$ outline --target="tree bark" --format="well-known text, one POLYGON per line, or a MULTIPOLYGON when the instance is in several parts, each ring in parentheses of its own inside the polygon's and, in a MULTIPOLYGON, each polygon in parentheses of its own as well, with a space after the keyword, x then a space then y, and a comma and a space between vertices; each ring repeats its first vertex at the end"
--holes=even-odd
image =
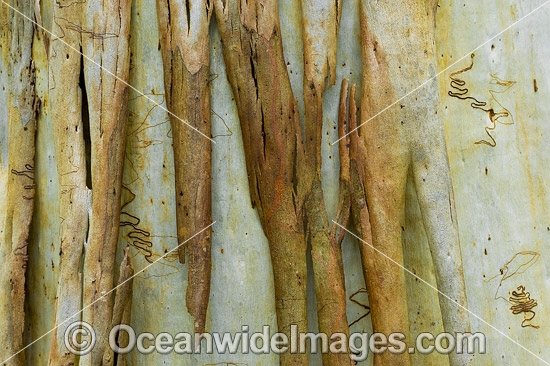
MULTIPOLYGON (((354 84, 350 87, 347 79, 343 79, 342 84, 339 112, 339 147, 341 170, 347 170, 349 175, 348 179, 351 204, 350 205, 351 217, 358 236, 370 244, 372 243, 372 232, 367 200, 365 190, 365 180, 364 173, 368 158, 364 141, 360 136, 360 131, 357 127, 357 117, 358 111, 355 99, 356 89, 354 84)), ((374 250, 363 243, 359 243, 359 247, 364 278, 367 281, 369 268, 373 268, 374 264, 372 259, 376 254, 374 250)))
POLYGON ((60 197, 59 209, 60 223, 60 261, 54 325, 48 363, 50 365, 72 365, 76 363, 76 356, 70 353, 63 343, 63 336, 68 325, 80 319, 82 283, 80 265, 88 229, 88 210, 89 206, 88 189, 86 185, 86 167, 84 133, 84 126, 82 118, 82 91, 79 85, 79 80, 81 65, 81 56, 73 49, 80 50, 81 34, 72 29, 80 26, 82 7, 81 3, 69 5, 72 1, 58 1, 54 4, 52 19, 52 37, 50 44, 48 64, 49 82, 48 90, 51 116, 54 132, 55 155, 57 166, 60 197))
MULTIPOLYGON (((182 243, 212 223, 211 202, 211 141, 206 137, 211 135, 210 113, 209 60, 209 27, 212 8, 209 0, 157 0, 157 9, 163 57, 166 101, 170 112, 174 154, 176 211, 178 243, 182 243)), ((187 311, 194 317, 194 332, 204 333, 210 293, 211 261, 211 229, 209 228, 179 248, 180 263, 184 263, 187 255, 189 259, 186 298, 187 311)))
MULTIPOLYGON (((341 248, 340 227, 329 224, 323 195, 321 169, 322 161, 321 153, 323 118, 323 99, 326 82, 330 88, 334 83, 336 76, 337 39, 342 3, 337 0, 302 0, 302 12, 304 55, 304 80, 305 130, 305 149, 306 163, 300 170, 304 177, 306 196, 305 200, 306 234, 311 244, 313 267, 317 300, 319 331, 330 336, 336 333, 350 334, 346 313, 346 300, 344 272, 341 248)), ((329 353, 323 354, 323 365, 351 365, 352 361, 347 353, 329 353)), ((348 202, 350 197, 340 198, 340 202, 348 202)), ((340 195, 349 195, 348 191, 341 191, 340 195)), ((338 217, 337 221, 343 219, 338 217)))
POLYGON ((126 141, 128 82, 130 61, 129 41, 131 0, 118 0, 105 2, 98 0, 89 0, 84 7, 82 16, 82 48, 84 56, 84 72, 90 124, 91 156, 92 213, 90 225, 90 239, 84 262, 83 320, 93 325, 98 341, 91 353, 81 358, 80 364, 93 366, 101 365, 105 349, 109 347, 108 338, 112 317, 114 295, 111 291, 114 286, 115 264, 120 216, 122 181, 126 141))
MULTIPOLYGON (((405 191, 408 174, 411 169, 432 254, 439 290, 466 307, 466 298, 453 194, 440 109, 438 82, 433 79, 423 87, 372 120, 368 119, 437 73, 435 51, 435 10, 438 3, 431 0, 423 1, 401 0, 387 5, 371 0, 362 0, 360 9, 363 65, 363 92, 361 104, 361 119, 368 122, 362 127, 361 135, 368 159, 364 167, 363 177, 372 227, 372 244, 383 253, 403 265, 402 234, 404 227, 405 191), (395 8, 400 9, 401 16, 395 17, 395 8), (386 19, 395 19, 390 24, 386 19)), ((367 281, 374 331, 383 333, 402 332, 410 339, 404 270, 377 253, 367 271, 367 281)), ((445 329, 450 333, 470 331, 468 313, 443 296, 439 296, 445 329)), ((375 355, 375 365, 411 365, 409 354, 397 355, 387 352, 375 355)), ((469 365, 471 355, 458 355, 450 354, 451 365, 469 365)))
MULTIPOLYGON (((28 259, 27 252, 30 225, 33 214, 34 184, 34 169, 36 114, 39 107, 38 100, 35 96, 35 73, 32 52, 34 25, 11 9, 6 11, 2 10, 2 56, 7 61, 9 110, 8 117, 8 146, 9 152, 7 189, 6 189, 3 233, 0 244, 0 253, 3 263, 0 270, 0 336, 2 340, 0 351, 0 361, 8 360, 4 365, 11 366, 24 365, 24 352, 19 353, 23 347, 23 335, 25 319, 24 305, 25 299, 25 277, 28 259)), ((34 9, 30 1, 12 0, 9 4, 29 18, 34 19, 34 9)))
MULTIPOLYGON (((130 326, 131 315, 132 295, 132 291, 134 272, 129 255, 130 247, 127 247, 124 252, 124 258, 120 266, 119 277, 116 293, 114 300, 113 313, 110 327, 110 331, 116 326, 124 324, 130 326)), ((115 354, 110 346, 105 348, 102 366, 108 366, 117 365, 122 366, 126 366, 126 354, 115 354)), ((128 334, 123 331, 116 337, 118 346, 123 347, 129 344, 128 334)))
MULTIPOLYGON (((278 13, 277 0, 226 1, 215 0, 215 9, 228 76, 237 105, 243 137, 252 204, 257 208, 264 232, 268 239, 274 275, 276 308, 279 331, 289 335, 291 325, 297 325, 298 332, 307 332, 306 282, 307 278, 306 249, 302 217, 303 190, 297 178, 297 171, 304 161, 301 132, 296 102, 293 95, 284 59, 278 13)), ((281 366, 309 364, 307 355, 286 352, 280 356, 281 366)))

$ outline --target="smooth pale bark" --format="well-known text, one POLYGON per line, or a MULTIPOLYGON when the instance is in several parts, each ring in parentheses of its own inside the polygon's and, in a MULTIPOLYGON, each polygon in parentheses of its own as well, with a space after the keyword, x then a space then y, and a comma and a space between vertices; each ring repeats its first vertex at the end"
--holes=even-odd
MULTIPOLYGON (((34 159, 35 149, 36 113, 39 105, 35 95, 35 72, 32 57, 32 51, 34 27, 32 23, 2 4, 0 24, 3 28, 0 36, 2 44, 2 56, 7 64, 8 78, 8 150, 9 150, 7 187, 3 198, 5 207, 3 233, 0 239, 0 255, 2 259, 0 270, 0 338, 2 342, 0 349, 0 362, 8 360, 3 366, 18 366, 24 364, 24 352, 19 353, 23 347, 23 335, 25 319, 24 305, 25 299, 25 277, 28 258, 27 251, 30 225, 33 213, 34 183, 34 159)), ((22 0, 12 0, 9 4, 32 20, 34 14, 33 6, 30 2, 22 0)))
MULTIPOLYGON (((306 249, 301 209, 303 190, 297 179, 297 169, 304 161, 301 133, 296 102, 293 96, 283 54, 277 0, 250 0, 246 2, 234 0, 215 0, 215 11, 220 34, 222 39, 224 58, 229 79, 237 105, 243 137, 252 204, 257 207, 262 226, 269 243, 274 275, 276 308, 279 331, 289 335, 291 325, 296 324, 299 332, 307 332, 306 284, 307 278, 306 249)), ((308 356, 304 354, 292 354, 288 352, 281 355, 280 362, 282 366, 308 364, 308 356)))
POLYGON ((112 317, 114 292, 109 292, 114 288, 115 263, 120 216, 122 181, 126 141, 128 80, 130 61, 129 39, 131 0, 118 0, 105 2, 98 0, 89 0, 84 6, 82 16, 82 48, 85 58, 83 67, 88 106, 91 144, 91 166, 92 212, 90 222, 90 237, 84 263, 83 319, 94 327, 98 341, 91 353, 81 358, 80 364, 93 366, 101 365, 108 339, 112 317))
POLYGON ((187 311, 194 317, 194 332, 204 333, 210 292, 211 262, 211 229, 205 230, 191 240, 186 241, 212 223, 211 185, 211 142, 206 136, 211 136, 210 115, 210 95, 209 78, 210 74, 209 49, 209 27, 212 9, 209 0, 157 0, 157 9, 164 67, 165 93, 171 121, 174 154, 176 214, 178 238, 178 244, 188 241, 179 247, 179 257, 182 264, 188 256, 188 282, 186 294, 187 311))
MULTIPOLYGON (((433 80, 414 93, 361 127, 361 133, 367 156, 363 176, 372 227, 372 244, 379 250, 403 265, 402 234, 404 223, 406 182, 410 168, 413 175, 424 224, 431 250, 439 290, 466 307, 466 299, 454 201, 442 121, 437 80, 433 80)), ((399 98, 437 73, 435 49, 435 9, 438 2, 403 0, 385 4, 372 0, 362 0, 360 8, 363 66, 363 91, 361 103, 361 120, 364 122, 399 98)), ((367 272, 367 281, 374 331, 384 333, 403 332, 410 340, 404 271, 382 255, 374 254, 367 272)), ((470 329, 467 311, 440 295, 440 303, 446 332, 466 332, 470 329)), ((411 365, 410 354, 396 355, 386 352, 375 356, 375 365, 411 365)), ((450 356, 450 365, 469 365, 471 355, 458 355, 453 352, 450 356)))
MULTIPOLYGON (((304 77, 303 82, 305 113, 305 149, 306 163, 300 170, 304 177, 305 197, 306 234, 311 245, 318 313, 319 331, 328 335, 339 333, 350 335, 346 313, 346 301, 345 284, 342 254, 338 232, 342 231, 340 227, 329 223, 323 195, 321 171, 322 159, 321 154, 323 115, 323 97, 327 82, 329 87, 335 83, 337 40, 342 2, 337 0, 302 0, 302 11, 304 58, 304 77)), ((352 361, 347 353, 325 353, 323 357, 323 365, 351 365, 352 361)), ((341 190, 340 195, 348 195, 349 192, 341 190)), ((337 217, 336 221, 341 221, 342 217, 337 217)), ((349 203, 349 198, 344 199, 349 203)))
POLYGON ((52 334, 50 352, 48 364, 54 366, 75 364, 77 358, 64 346, 63 337, 67 326, 80 319, 82 280, 80 265, 88 229, 88 210, 89 206, 88 189, 86 185, 86 169, 84 131, 82 116, 82 91, 79 85, 79 78, 81 66, 81 55, 74 51, 80 49, 81 34, 73 30, 80 25, 82 3, 73 3, 67 0, 54 2, 52 23, 48 65, 49 81, 49 105, 54 133, 55 155, 57 167, 60 197, 59 209, 60 225, 60 261, 55 318, 53 325, 56 329, 52 334))

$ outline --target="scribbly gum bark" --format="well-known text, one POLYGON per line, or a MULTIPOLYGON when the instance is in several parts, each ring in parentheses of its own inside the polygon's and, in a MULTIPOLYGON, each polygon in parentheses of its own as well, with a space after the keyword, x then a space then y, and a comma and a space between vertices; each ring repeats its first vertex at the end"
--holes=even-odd
MULTIPOLYGON (((301 188, 296 176, 296 167, 303 166, 304 155, 301 144, 301 134, 296 102, 293 96, 284 59, 276 0, 250 0, 246 1, 228 0, 215 0, 215 11, 220 34, 222 39, 224 58, 229 79, 237 105, 243 137, 252 204, 257 208, 264 232, 268 238, 274 275, 277 318, 279 331, 289 334, 291 324, 297 324, 299 333, 307 331, 306 292, 307 266, 301 207, 302 207, 301 188)), ((280 358, 281 365, 308 365, 308 355, 284 353, 280 358)))
POLYGON ((129 40, 131 0, 118 0, 105 2, 98 0, 88 0, 83 8, 82 19, 82 42, 84 74, 89 114, 91 145, 91 164, 92 212, 90 222, 90 237, 84 263, 83 319, 94 327, 97 337, 97 344, 89 355, 81 358, 80 365, 101 365, 105 347, 108 347, 108 336, 112 319, 113 293, 109 293, 114 286, 115 263, 120 215, 122 176, 126 142, 128 80, 130 59, 129 40))
MULTIPOLYGON (((132 289, 134 272, 129 255, 129 246, 124 251, 124 258, 120 266, 119 276, 114 303, 111 323, 109 329, 112 329, 116 326, 123 324, 130 325, 131 316, 132 294, 132 289)), ((119 354, 115 355, 111 347, 106 347, 103 357, 103 366, 118 365, 126 365, 126 354, 119 354)), ((117 343, 120 347, 124 347, 128 345, 128 336, 127 332, 123 331, 118 334, 117 343)))
MULTIPOLYGON (((173 141, 175 172, 175 190, 178 243, 182 243, 211 224, 211 140, 199 134, 196 129, 206 136, 211 136, 210 116, 209 59, 209 26, 212 8, 209 0, 157 0, 157 8, 164 67, 165 93, 168 109, 174 114, 170 116, 173 141)), ((184 263, 188 255, 188 284, 186 294, 186 303, 188 311, 194 318, 194 331, 200 333, 204 332, 210 293, 211 261, 211 229, 207 229, 179 248, 180 262, 184 263)))
MULTIPOLYGON (((8 120, 8 147, 9 151, 7 188, 4 196, 5 206, 3 234, 0 238, 0 254, 3 262, 0 268, 0 336, 2 343, 0 350, 0 360, 11 358, 5 365, 9 366, 24 365, 24 354, 20 353, 12 358, 23 346, 25 286, 25 276, 28 258, 27 253, 29 230, 33 212, 34 184, 34 162, 36 121, 35 117, 38 106, 34 88, 35 80, 35 71, 31 56, 33 40, 33 25, 13 12, 2 9, 1 30, 2 56, 7 63, 9 107, 8 120)), ((18 0, 9 2, 28 17, 34 17, 32 2, 18 0)))
MULTIPOLYGON (((364 142, 367 159, 362 175, 369 207, 373 246, 403 265, 402 232, 404 227, 405 191, 408 173, 411 168, 433 260, 439 290, 466 307, 466 298, 454 202, 444 135, 437 81, 432 80, 423 87, 362 126, 360 137, 364 142)), ((362 0, 360 9, 363 65, 363 93, 361 103, 361 118, 364 122, 437 73, 435 46, 435 10, 438 2, 402 0, 386 4, 371 0, 362 0), (400 9, 401 16, 395 17, 395 9, 400 9)), ((367 271, 367 281, 374 331, 383 333, 402 332, 408 335, 409 328, 404 271, 379 253, 374 255, 367 271)), ((440 295, 440 303, 446 332, 468 332, 469 322, 467 311, 440 295)), ((387 353, 375 355, 375 365, 411 365, 410 356, 387 353)), ((471 356, 450 354, 450 365, 469 365, 471 356)))
MULTIPOLYGON (((306 233, 311 245, 320 332, 327 334, 341 333, 350 334, 346 313, 346 301, 344 271, 339 236, 335 233, 341 231, 340 227, 329 224, 323 196, 321 169, 322 161, 321 152, 323 117, 323 98, 326 81, 329 87, 335 83, 337 39, 341 10, 341 0, 302 0, 304 49, 304 94, 305 116, 305 164, 303 168, 304 182, 306 195, 305 199, 306 233)), ((349 365, 353 362, 346 353, 323 353, 323 365, 349 365)), ((348 192, 340 191, 341 195, 348 192)))
POLYGON ((53 5, 52 32, 61 38, 51 37, 48 64, 49 80, 49 106, 53 129, 60 196, 59 211, 60 229, 60 269, 58 283, 55 320, 53 326, 60 326, 52 334, 48 365, 74 365, 77 358, 70 353, 64 345, 63 338, 67 326, 72 322, 80 320, 80 315, 74 317, 81 309, 82 276, 79 269, 88 228, 88 189, 86 185, 86 167, 82 115, 82 92, 79 86, 79 79, 81 64, 81 56, 68 46, 80 49, 80 33, 70 30, 75 26, 79 26, 82 8, 81 3, 65 6, 72 1, 58 1, 53 5))
MULTIPOLYGON (((339 111, 339 136, 341 139, 339 142, 339 151, 341 170, 341 177, 347 170, 348 180, 348 189, 351 201, 350 206, 351 218, 359 237, 371 245, 372 242, 372 233, 369 213, 364 184, 365 180, 364 176, 365 166, 368 158, 364 141, 360 136, 360 129, 357 129, 357 109, 355 97, 356 89, 354 84, 349 88, 347 79, 343 79, 341 91, 339 111)), ((366 244, 360 242, 359 246, 364 277, 366 280, 368 275, 368 270, 373 266, 372 258, 376 255, 375 251, 366 244)), ((367 287, 369 290, 369 284, 367 281, 367 287)))

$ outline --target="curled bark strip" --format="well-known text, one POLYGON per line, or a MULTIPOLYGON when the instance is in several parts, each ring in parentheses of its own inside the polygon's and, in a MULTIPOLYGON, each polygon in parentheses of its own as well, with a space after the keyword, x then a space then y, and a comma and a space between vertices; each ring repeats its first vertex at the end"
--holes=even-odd
MULTIPOLYGON (((341 9, 341 0, 302 0, 303 35, 305 72, 304 79, 305 131, 305 165, 303 166, 304 182, 306 192, 305 205, 306 226, 307 238, 311 241, 313 266, 317 299, 319 326, 320 332, 327 334, 341 333, 350 334, 346 313, 346 301, 344 271, 340 243, 345 233, 336 225, 330 227, 323 196, 321 173, 322 158, 321 154, 323 115, 323 97, 327 78, 329 87, 335 83, 337 39, 341 9)), ((340 195, 337 221, 346 220, 349 216, 349 168, 344 165, 341 170, 340 183, 340 195)), ((323 355, 323 365, 351 365, 352 361, 347 354, 338 354, 328 353, 323 355)))
POLYGON ((101 364, 112 318, 113 294, 108 292, 114 287, 115 263, 120 216, 122 180, 126 141, 126 132, 128 115, 127 104, 128 87, 123 81, 128 81, 130 60, 129 41, 131 0, 119 0, 104 2, 100 0, 88 0, 82 12, 82 27, 76 28, 82 35, 82 49, 85 56, 83 67, 90 124, 91 152, 92 215, 90 225, 90 238, 84 263, 84 276, 83 307, 94 304, 83 311, 83 319, 94 327, 97 338, 97 343, 92 352, 81 359, 81 364, 95 366, 101 364))
MULTIPOLYGON (((276 308, 279 331, 289 335, 291 325, 296 324, 299 332, 307 331, 306 283, 307 277, 306 252, 301 208, 303 188, 297 178, 297 170, 303 168, 304 157, 297 105, 292 93, 283 54, 277 0, 215 0, 215 11, 222 42, 227 73, 237 105, 243 138, 252 204, 257 208, 264 232, 268 238, 274 274, 276 308)), ((307 354, 292 354, 288 352, 280 356, 281 366, 309 364, 307 354)))
MULTIPOLYGON (((39 106, 35 94, 35 72, 32 57, 32 51, 34 27, 32 23, 13 11, 3 12, 7 7, 3 5, 1 27, 5 27, 1 34, 2 50, 4 54, 7 50, 8 92, 8 147, 9 151, 7 188, 5 195, 5 220, 3 224, 3 234, 0 238, 0 253, 3 263, 0 270, 0 338, 2 342, 0 349, 0 361, 10 359, 5 366, 19 366, 24 364, 24 353, 15 354, 23 348, 25 285, 25 277, 28 259, 27 252, 30 225, 33 214, 34 182, 34 161, 35 149, 36 113, 39 106)), ((34 11, 32 4, 23 0, 12 0, 10 5, 32 19, 34 11)))
POLYGON ((82 288, 80 266, 85 241, 87 237, 89 200, 86 184, 86 170, 85 145, 83 132, 84 128, 82 117, 82 91, 79 86, 81 58, 71 47, 79 49, 81 39, 80 34, 67 28, 80 23, 82 6, 79 2, 67 7, 70 1, 58 1, 53 4, 52 33, 57 35, 50 40, 49 61, 49 91, 50 111, 54 132, 55 155, 59 180, 60 201, 59 205, 60 227, 60 265, 54 326, 60 326, 52 333, 52 337, 48 365, 72 365, 76 364, 76 357, 64 346, 63 337, 67 326, 72 322, 80 320, 80 316, 71 318, 80 311, 82 300, 81 296, 82 288))
MULTIPOLYGON (((417 87, 419 80, 432 80, 431 82, 363 126, 360 136, 368 157, 362 169, 362 179, 366 194, 372 227, 372 245, 397 262, 403 264, 402 233, 405 228, 405 197, 407 177, 412 173, 425 229, 430 247, 439 290, 465 307, 461 308, 440 294, 441 310, 446 331, 452 333, 470 331, 460 249, 454 201, 441 114, 438 83, 431 78, 437 73, 435 42, 435 13, 437 1, 399 0, 390 4, 371 0, 362 0, 360 8, 363 67, 363 91, 361 105, 361 118, 366 121, 401 95, 417 87), (401 16, 396 18, 394 9, 399 9, 401 16)), ((401 332, 408 336, 409 326, 404 271, 384 256, 373 254, 366 273, 374 331, 384 333, 401 332)), ((386 353, 375 355, 374 365, 410 366, 410 355, 395 355, 386 353)), ((454 353, 449 356, 451 366, 470 365, 471 355, 454 353)))
MULTIPOLYGON (((120 273, 114 301, 112 320, 109 329, 112 329, 117 326, 123 324, 130 325, 132 300, 132 291, 134 271, 129 256, 129 246, 124 250, 124 258, 120 266, 120 273)), ((126 354, 115 354, 110 346, 106 345, 102 366, 122 365, 126 365, 126 354)), ((117 344, 121 347, 128 345, 128 334, 124 331, 117 335, 117 344)))
MULTIPOLYGON (((175 171, 175 189, 178 242, 182 243, 212 222, 211 205, 211 141, 203 137, 197 136, 195 131, 182 123, 176 115, 208 137, 211 133, 209 72, 209 26, 212 8, 209 0, 157 0, 157 8, 164 67, 165 91, 168 108, 174 115, 170 116, 172 129, 175 171)), ((211 228, 179 247, 179 257, 182 264, 188 255, 188 284, 186 294, 186 303, 188 311, 194 318, 194 332, 204 333, 210 293, 211 261, 211 228)))

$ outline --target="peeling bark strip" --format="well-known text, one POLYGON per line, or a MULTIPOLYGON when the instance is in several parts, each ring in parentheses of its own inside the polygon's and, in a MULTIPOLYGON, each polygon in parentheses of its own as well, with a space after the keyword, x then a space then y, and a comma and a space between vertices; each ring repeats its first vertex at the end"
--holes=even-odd
MULTIPOLYGON (((307 331, 306 288, 307 272, 305 243, 301 208, 303 200, 298 194, 296 171, 302 166, 304 158, 297 106, 291 88, 283 55, 277 0, 215 0, 215 9, 219 30, 222 40, 224 57, 228 76, 237 105, 243 137, 252 204, 257 208, 264 232, 268 238, 274 275, 277 318, 279 331, 289 335, 291 325, 296 323, 299 332, 307 331)), ((292 354, 288 352, 281 355, 280 362, 282 366, 308 364, 308 355, 292 354)))
POLYGON ((55 155, 59 180, 60 201, 59 205, 60 227, 60 270, 58 282, 55 320, 53 326, 61 325, 53 332, 48 364, 53 366, 76 365, 76 357, 70 353, 64 345, 63 338, 67 326, 72 322, 80 320, 80 316, 70 318, 81 310, 82 277, 80 271, 80 264, 88 227, 88 190, 86 186, 86 173, 85 146, 83 134, 82 107, 82 91, 79 86, 79 79, 81 64, 81 56, 68 46, 80 49, 81 34, 72 29, 80 26, 82 3, 75 3, 70 0, 53 2, 52 33, 60 38, 51 38, 48 63, 49 81, 49 105, 54 132, 55 155))
MULTIPOLYGON (((372 227, 372 245, 399 263, 403 264, 402 233, 404 229, 405 197, 407 178, 411 169, 432 255, 439 290, 466 307, 466 298, 453 194, 440 108, 438 81, 433 81, 400 103, 363 126, 360 136, 368 158, 361 176, 366 191, 372 227)), ((428 80, 437 73, 435 42, 435 14, 437 0, 401 0, 385 3, 374 0, 362 0, 360 9, 363 65, 363 92, 361 104, 361 119, 367 120, 400 96, 413 89, 423 80, 428 80), (400 10, 397 18, 395 9, 400 10)), ((409 326, 404 271, 383 256, 374 254, 367 268, 367 284, 374 331, 384 333, 401 332, 408 336, 409 326)), ((440 302, 445 330, 450 333, 470 331, 469 320, 467 311, 440 295, 440 302)), ((397 355, 387 353, 375 355, 374 365, 410 366, 410 355, 397 355)), ((449 357, 451 366, 470 365, 471 355, 452 353, 449 357)), ((366 241, 369 229, 364 226, 360 229, 366 241)))
POLYGON ((82 44, 83 54, 96 63, 84 58, 84 74, 90 122, 91 152, 92 210, 90 229, 90 238, 84 264, 84 307, 94 304, 83 312, 83 319, 94 327, 97 337, 97 344, 89 355, 81 358, 80 364, 92 366, 101 365, 105 347, 108 347, 108 338, 112 317, 113 294, 106 295, 114 286, 115 262, 119 227, 123 169, 125 153, 128 112, 127 107, 128 85, 119 80, 128 81, 130 60, 129 43, 131 0, 116 0, 112 1, 88 0, 82 12, 82 44), (99 65, 116 75, 119 79, 104 71, 99 65))
MULTIPOLYGON (((131 263, 129 255, 129 246, 124 250, 124 258, 121 264, 119 278, 114 302, 112 319, 109 329, 113 329, 115 326, 123 324, 130 325, 132 300, 132 294, 134 270, 131 263)), ((121 366, 126 365, 126 354, 117 354, 115 355, 111 347, 106 347, 103 357, 103 366, 110 366, 114 365, 121 366)), ((117 343, 120 347, 124 347, 128 345, 128 333, 123 331, 117 337, 117 343)))
MULTIPOLYGON (((157 0, 157 8, 164 67, 165 93, 168 107, 170 111, 207 136, 211 135, 209 72, 209 26, 212 8, 209 0, 157 0)), ((212 222, 211 203, 211 141, 197 134, 194 130, 185 125, 177 118, 171 115, 175 171, 175 188, 178 243, 182 243, 212 222)), ((194 318, 194 332, 204 333, 210 292, 211 262, 211 229, 207 229, 179 248, 180 263, 184 263, 186 255, 189 255, 188 272, 188 284, 186 294, 186 303, 188 311, 194 318)))
MULTIPOLYGON (((13 11, 7 12, 6 5, 2 5, 2 56, 7 64, 9 105, 8 124, 8 146, 9 152, 7 190, 5 198, 6 209, 3 235, 0 244, 0 254, 3 262, 0 272, 0 338, 2 342, 0 349, 0 361, 12 358, 4 365, 19 366, 24 364, 24 352, 10 358, 23 348, 25 285, 25 276, 28 258, 27 252, 29 229, 33 213, 34 183, 34 162, 37 100, 35 96, 35 74, 34 65, 31 57, 34 27, 32 23, 13 11)), ((30 18, 34 18, 34 9, 31 2, 24 0, 12 0, 9 4, 30 18)))
MULTIPOLYGON (((367 160, 367 154, 363 139, 359 135, 360 131, 357 127, 357 108, 355 98, 356 89, 354 84, 349 88, 347 79, 343 79, 342 83, 340 104, 339 111, 339 137, 346 136, 339 141, 339 151, 341 170, 348 171, 348 179, 351 204, 351 217, 359 236, 368 243, 372 243, 372 233, 369 212, 366 198, 364 182, 364 173, 367 160), (348 129, 353 132, 348 134, 348 129)), ((373 263, 372 259, 375 254, 372 249, 367 246, 360 243, 359 247, 361 255, 361 259, 364 278, 367 279, 369 268, 373 268, 373 263)))
MULTIPOLYGON (((304 59, 304 81, 305 129, 306 133, 305 144, 306 164, 301 171, 304 176, 306 228, 307 238, 311 241, 313 266, 320 332, 327 334, 343 333, 349 335, 349 330, 346 312, 346 302, 344 270, 340 243, 343 236, 336 234, 342 230, 336 225, 330 226, 323 197, 321 170, 322 160, 321 153, 323 118, 323 98, 327 79, 329 88, 335 83, 336 70, 337 37, 341 11, 341 0, 302 0, 304 59)), ((351 365, 352 361, 347 353, 323 353, 323 365, 351 365)), ((349 190, 340 189, 340 204, 349 205, 349 190)), ((339 214, 345 213, 345 222, 349 213, 349 207, 344 211, 339 207, 339 214)), ((341 221, 344 217, 337 217, 336 221, 341 221)), ((340 188, 349 186, 346 184, 341 184, 340 188)))

